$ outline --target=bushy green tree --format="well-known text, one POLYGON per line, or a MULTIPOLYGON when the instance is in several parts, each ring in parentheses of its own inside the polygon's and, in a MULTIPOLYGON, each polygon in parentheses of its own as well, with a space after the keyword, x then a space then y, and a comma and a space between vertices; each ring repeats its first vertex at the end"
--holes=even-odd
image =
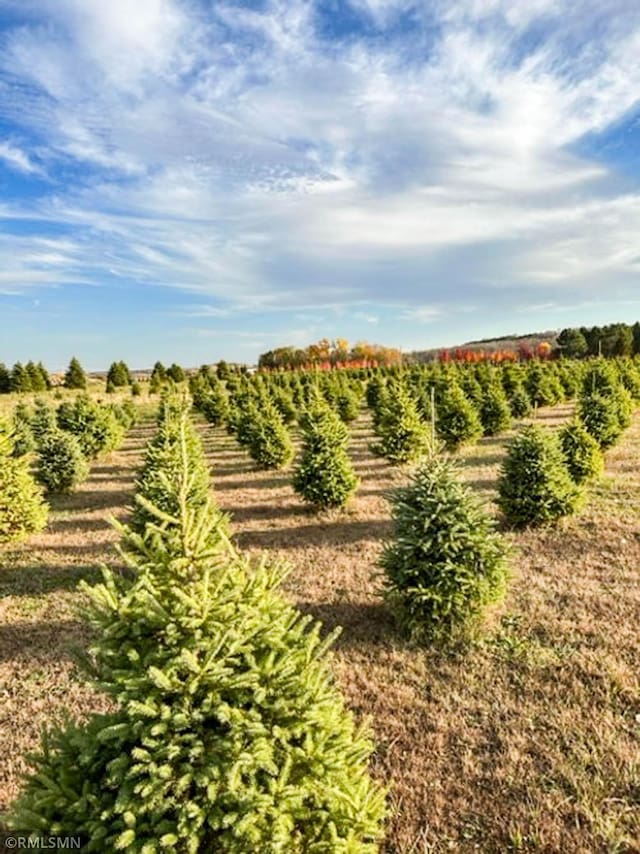
POLYGON ((149 389, 150 393, 158 393, 161 389, 167 378, 167 372, 165 367, 162 362, 157 361, 153 367, 150 379, 150 385, 149 389))
POLYGON ((5 363, 0 362, 0 394, 5 394, 11 392, 11 378, 10 373, 6 367, 5 363))
POLYGON ((591 393, 581 395, 577 409, 579 417, 586 430, 593 436, 601 448, 607 448, 615 444, 620 437, 624 429, 620 411, 621 407, 620 403, 617 399, 618 393, 608 394, 596 391, 591 393))
POLYGON ((358 481, 349 458, 347 450, 349 435, 347 427, 326 404, 316 403, 302 418, 303 440, 303 448, 301 457, 293 478, 294 490, 308 502, 319 509, 343 508, 357 487, 358 481))
POLYGON ((260 466, 266 469, 279 469, 285 467, 291 461, 294 451, 291 439, 278 410, 272 403, 266 401, 256 413, 256 418, 248 445, 248 449, 251 456, 260 466))
POLYGON ((495 381, 491 381, 485 391, 479 409, 479 413, 484 435, 491 436, 509 429, 511 425, 511 412, 507 398, 501 384, 495 381))
POLYGON ((0 543, 12 542, 43 529, 46 524, 48 513, 48 505, 44 502, 41 490, 35 482, 30 472, 29 458, 22 456, 16 457, 14 453, 12 429, 6 420, 0 419, 0 543))
POLYGON ((560 443, 567 467, 572 478, 577 483, 582 483, 596 476, 602 472, 604 464, 603 456, 597 441, 586 429, 581 421, 576 419, 560 429, 559 434, 560 443))
POLYGON ((111 407, 94 402, 86 395, 80 395, 72 401, 66 401, 59 406, 57 412, 57 421, 60 428, 69 432, 76 436, 85 456, 92 459, 102 454, 108 453, 118 447, 124 436, 124 430, 111 407))
POLYGON ((449 387, 444 394, 437 408, 437 419, 436 424, 438 437, 444 442, 447 449, 454 451, 464 444, 475 441, 481 436, 483 431, 478 412, 457 384, 449 387))
POLYGON ((130 385, 132 380, 130 371, 126 363, 122 361, 114 362, 110 365, 107 375, 107 385, 111 384, 114 388, 124 387, 130 385))
POLYGON ((515 386, 508 400, 510 410, 513 418, 519 419, 527 417, 531 413, 532 409, 531 401, 524 387, 523 383, 519 382, 515 386))
POLYGON ((40 438, 38 452, 37 480, 51 493, 70 493, 85 480, 89 472, 89 466, 76 437, 60 429, 56 429, 47 433, 40 438))
POLYGON ((30 390, 36 392, 47 391, 47 384, 45 378, 41 372, 40 367, 31 360, 25 365, 25 372, 29 381, 30 390))
POLYGON ((14 364, 11 372, 10 383, 10 390, 13 392, 22 393, 31 392, 32 390, 31 380, 23 364, 19 361, 14 364))
POLYGON ((278 590, 289 569, 279 563, 251 562, 216 533, 218 515, 210 503, 194 507, 190 500, 192 473, 185 443, 179 453, 183 466, 166 484, 174 494, 175 517, 149 505, 156 518, 143 537, 123 530, 123 552, 132 571, 127 577, 106 571, 102 585, 83 587, 88 599, 87 614, 96 638, 88 658, 90 677, 110 696, 114 710, 79 723, 69 722, 48 732, 8 822, 19 830, 86 836, 86 852, 118 851, 177 854, 254 854, 375 854, 382 834, 384 792, 369 777, 367 765, 373 748, 368 731, 356 725, 332 679, 325 654, 334 636, 320 640, 320 627, 288 604, 278 590))
POLYGON ((83 390, 87 388, 88 381, 86 374, 79 361, 76 357, 73 357, 65 374, 64 382, 65 388, 83 390))
POLYGON ((25 456, 33 452, 36 446, 36 441, 32 427, 33 412, 23 401, 19 401, 13 412, 12 421, 12 434, 13 450, 14 456, 19 457, 25 456))
POLYGON ((35 402, 34 414, 31 419, 31 427, 36 443, 39 443, 45 435, 55 430, 57 427, 56 413, 54 408, 45 398, 38 398, 35 402))
POLYGON ((508 445, 507 454, 502 466, 498 487, 499 491, 498 504, 508 522, 515 526, 534 525, 552 521, 575 512, 580 505, 583 495, 581 488, 572 480, 565 461, 557 434, 543 430, 535 424, 521 429, 508 445))
POLYGON ((167 378, 171 379, 176 383, 180 383, 186 380, 186 374, 183 368, 179 364, 173 363, 166 371, 167 378))
POLYGON ((185 463, 185 455, 189 458, 190 475, 188 498, 192 508, 202 508, 209 501, 211 486, 209 468, 200 438, 190 420, 188 402, 185 398, 173 398, 167 400, 160 416, 158 431, 147 446, 145 456, 136 483, 137 500, 132 515, 131 528, 142 535, 147 526, 156 519, 158 510, 175 520, 178 509, 176 493, 171 487, 185 463))
POLYGON ((552 378, 547 366, 538 362, 532 362, 528 367, 524 382, 525 388, 533 405, 537 407, 550 406, 559 402, 558 389, 552 378))
POLYGON ((402 626, 412 638, 422 641, 444 643, 464 637, 477 627, 487 605, 500 599, 506 588, 506 544, 494 529, 496 525, 469 489, 460 480, 452 461, 434 458, 421 464, 411 477, 408 484, 396 490, 392 496, 393 536, 384 548, 380 562, 386 576, 385 595, 402 626))
POLYGON ((562 356, 569 358, 581 358, 587 354, 588 349, 588 345, 584 335, 580 329, 574 328, 567 328, 562 330, 557 339, 557 346, 562 356))
POLYGON ((395 463, 405 463, 413 461, 431 451, 432 439, 428 425, 420 417, 415 402, 403 385, 399 384, 391 390, 383 404, 383 410, 375 429, 380 441, 372 449, 395 463))
POLYGON ((223 383, 214 378, 210 383, 207 391, 200 403, 198 407, 208 422, 213 426, 218 426, 222 424, 227 420, 229 413, 229 396, 225 389, 223 383))
POLYGON ((345 387, 338 392, 335 403, 336 411, 343 422, 348 424, 356 420, 360 412, 360 396, 347 387, 345 387))

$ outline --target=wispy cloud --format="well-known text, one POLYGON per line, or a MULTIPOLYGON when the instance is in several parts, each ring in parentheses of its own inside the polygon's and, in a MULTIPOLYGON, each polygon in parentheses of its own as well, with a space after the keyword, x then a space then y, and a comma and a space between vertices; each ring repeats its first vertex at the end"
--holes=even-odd
POLYGON ((458 313, 466 302, 490 304, 494 291, 509 290, 508 305, 537 303, 539 291, 552 286, 570 299, 575 291, 597 293, 605 281, 619 300, 632 291, 638 271, 637 235, 640 224, 640 191, 610 163, 577 155, 580 139, 614 125, 635 109, 640 83, 640 11, 624 0, 530 0, 435 0, 419 4, 403 0, 352 0, 348 30, 341 34, 337 20, 331 38, 321 26, 322 6, 301 0, 269 0, 259 5, 148 0, 86 3, 79 0, 4 2, 11 14, 0 45, 0 116, 24 143, 0 142, 0 160, 12 170, 32 176, 44 168, 52 183, 36 196, 7 198, 1 214, 46 237, 51 229, 72 236, 72 247, 34 250, 29 240, 19 239, 11 251, 0 242, 0 257, 17 288, 44 283, 130 281, 190 292, 209 307, 184 309, 212 319, 250 307, 304 310, 304 306, 363 306, 355 320, 384 328, 385 318, 370 306, 394 301, 397 319, 418 324, 458 313))

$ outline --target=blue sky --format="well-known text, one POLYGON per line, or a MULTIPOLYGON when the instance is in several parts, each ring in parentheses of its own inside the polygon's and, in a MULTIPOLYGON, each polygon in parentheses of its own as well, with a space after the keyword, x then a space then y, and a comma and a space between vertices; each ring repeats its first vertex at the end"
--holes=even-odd
POLYGON ((634 0, 448 0, 253 0, 247 3, 182 0, 0 0, 0 360, 40 359, 56 370, 75 353, 93 370, 121 357, 140 368, 160 359, 194 365, 221 358, 253 362, 261 351, 283 344, 303 345, 324 336, 368 340, 409 349, 447 345, 489 335, 640 318, 640 62, 640 5, 634 0))

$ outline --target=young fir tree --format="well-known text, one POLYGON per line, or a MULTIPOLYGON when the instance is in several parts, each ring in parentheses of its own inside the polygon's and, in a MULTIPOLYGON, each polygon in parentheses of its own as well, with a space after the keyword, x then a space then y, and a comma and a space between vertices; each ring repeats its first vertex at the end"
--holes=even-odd
POLYGON ((577 510, 583 499, 582 489, 571 479, 560 445, 557 434, 543 430, 536 425, 524 427, 509 444, 506 458, 502 466, 499 482, 499 495, 498 504, 508 522, 517 527, 554 521, 577 510))
POLYGON ((148 504, 154 519, 143 537, 123 529, 122 553, 132 572, 126 577, 105 570, 103 584, 84 588, 89 604, 85 608, 96 637, 86 661, 92 680, 111 697, 113 711, 53 729, 46 736, 8 821, 12 828, 39 833, 86 836, 86 852, 126 851, 141 854, 254 854, 368 854, 378 851, 385 809, 383 789, 370 779, 367 764, 373 748, 367 729, 357 727, 333 681, 326 656, 333 637, 320 641, 320 626, 289 605, 278 590, 289 569, 280 563, 256 562, 237 553, 217 530, 219 515, 209 502, 194 507, 190 500, 193 473, 188 445, 183 437, 180 450, 181 468, 166 480, 167 504, 177 508, 174 517, 148 504))
POLYGON ((229 413, 229 396, 222 382, 213 377, 209 383, 209 387, 202 399, 199 408, 202 413, 209 424, 213 426, 219 426, 227 420, 229 413))
POLYGON ((34 392, 47 391, 47 384, 38 366, 30 359, 25 366, 25 372, 29 380, 30 390, 34 392))
POLYGON ((508 401, 502 386, 496 381, 491 381, 485 391, 479 409, 479 413, 484 435, 491 436, 509 429, 511 425, 511 412, 508 401))
POLYGON ((50 493, 70 493, 85 480, 89 472, 89 465, 75 436, 60 429, 55 429, 42 436, 39 441, 37 479, 50 493))
POLYGON ((375 430, 380 440, 373 450, 389 459, 393 463, 405 463, 413 461, 430 452, 432 439, 428 425, 421 419, 415 402, 404 386, 400 384, 389 390, 388 397, 384 400, 382 411, 378 422, 375 426, 375 430))
POLYGON ((604 467, 604 459, 597 440, 589 433, 580 421, 577 419, 561 428, 559 432, 560 443, 570 475, 575 483, 582 483, 600 474, 604 467))
POLYGON ((79 361, 75 356, 71 360, 64 379, 64 384, 66 388, 83 390, 87 388, 87 376, 79 361))
POLYGON ((11 390, 11 376, 9 371, 4 363, 0 362, 0 394, 8 394, 11 390))
POLYGON ((577 408, 578 416, 586 429, 604 450, 617 442, 623 431, 620 413, 621 408, 617 391, 610 395, 597 391, 581 395, 577 408))
POLYGON ((110 406, 100 404, 91 400, 87 395, 80 395, 72 401, 66 401, 57 408, 57 421, 60 428, 69 432, 76 436, 85 456, 92 459, 116 449, 124 437, 124 429, 117 419, 113 410, 110 406))
POLYGON ((453 384, 444 393, 437 408, 437 415, 436 426, 438 437, 444 442, 447 449, 454 452, 464 444, 476 441, 481 436, 483 431, 478 412, 457 384, 453 384))
POLYGON ((293 487, 305 500, 319 509, 343 508, 357 487, 358 481, 348 455, 349 432, 346 426, 327 404, 316 402, 305 414, 302 420, 303 438, 303 451, 293 478, 293 487))
POLYGON ((509 407, 513 418, 520 419, 525 418, 531 413, 532 409, 531 401, 522 382, 517 382, 514 386, 512 391, 508 399, 509 407))
POLYGON ((505 557, 507 552, 506 544, 495 531, 495 524, 468 487, 460 481, 455 465, 449 460, 433 458, 421 464, 411 477, 409 484, 398 489, 392 494, 394 530, 391 541, 386 544, 380 562, 386 576, 385 595, 404 630, 415 640, 442 643, 457 640, 471 633, 481 620, 486 606, 500 599, 505 591, 507 574, 505 557))
POLYGON ((41 442, 45 435, 57 429, 57 422, 55 409, 48 401, 43 398, 38 398, 35 402, 34 414, 31 420, 31 426, 34 437, 37 444, 41 442))
MULTIPOLYGON (((200 438, 190 420, 188 403, 185 398, 166 401, 160 417, 158 432, 148 444, 143 463, 136 482, 137 501, 132 515, 131 528, 142 535, 147 525, 155 521, 157 509, 174 519, 178 511, 176 493, 170 488, 185 464, 185 454, 189 460, 190 472, 188 499, 193 508, 203 507, 208 501, 211 489, 209 468, 200 438)), ((219 523, 223 527, 227 523, 220 518, 219 523)))
POLYGON ((12 419, 13 437, 13 452, 14 456, 19 457, 25 456, 33 452, 36 446, 36 439, 33 432, 32 425, 33 414, 31 410, 23 401, 19 401, 14 410, 12 419))
POLYGON ((260 466, 266 469, 279 469, 288 465, 292 458, 294 451, 292 442, 279 411, 270 401, 266 401, 256 412, 255 420, 248 445, 248 449, 251 456, 260 466))
POLYGON ((13 435, 10 425, 5 421, 0 419, 0 543, 14 541, 41 530, 45 527, 48 514, 48 505, 43 501, 42 492, 31 475, 29 461, 25 456, 18 457, 14 456, 13 435))
POLYGON ((343 422, 348 424, 356 420, 360 412, 360 398, 356 392, 346 386, 337 393, 335 404, 336 411, 343 422))
POLYGON ((11 372, 10 383, 10 389, 12 392, 23 393, 32 391, 31 380, 23 364, 19 361, 14 364, 11 372))

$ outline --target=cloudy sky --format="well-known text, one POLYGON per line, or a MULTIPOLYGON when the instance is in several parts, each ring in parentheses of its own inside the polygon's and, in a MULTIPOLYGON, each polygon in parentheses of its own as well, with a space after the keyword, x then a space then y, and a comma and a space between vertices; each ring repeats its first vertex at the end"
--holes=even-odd
POLYGON ((121 356, 140 368, 159 358, 191 365, 223 358, 253 361, 261 351, 286 343, 303 345, 325 335, 370 340, 407 349, 445 345, 489 335, 640 318, 640 61, 640 4, 635 0, 250 0, 241 3, 198 0, 0 0, 0 360, 40 358, 56 369, 75 353, 92 369, 121 356))

